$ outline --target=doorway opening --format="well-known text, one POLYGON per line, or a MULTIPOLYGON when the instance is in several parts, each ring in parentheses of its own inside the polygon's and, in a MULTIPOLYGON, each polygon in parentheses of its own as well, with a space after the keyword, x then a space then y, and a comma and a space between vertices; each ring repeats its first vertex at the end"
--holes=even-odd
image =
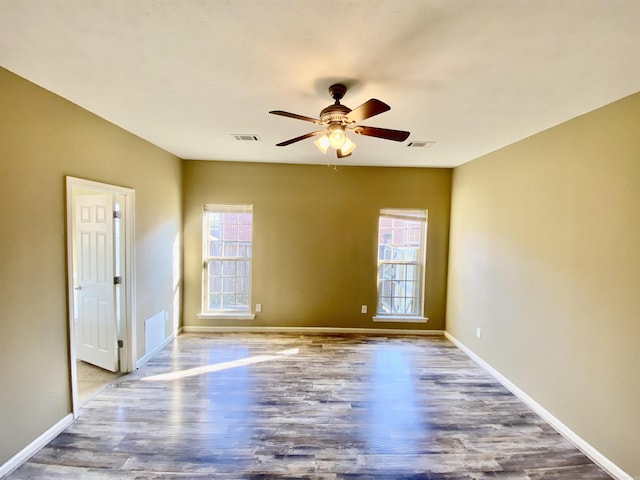
POLYGON ((71 386, 74 417, 78 416, 79 408, 105 385, 124 373, 133 371, 135 367, 134 261, 133 234, 134 190, 127 188, 71 177, 66 177, 69 331, 71 386))

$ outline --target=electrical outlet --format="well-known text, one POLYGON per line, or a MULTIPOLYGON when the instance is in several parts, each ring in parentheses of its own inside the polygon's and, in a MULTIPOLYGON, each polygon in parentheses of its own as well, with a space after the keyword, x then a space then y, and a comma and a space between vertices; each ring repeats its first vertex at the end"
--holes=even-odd
POLYGON ((477 338, 481 338, 481 327, 477 327, 476 330, 476 336, 477 338))
POLYGON ((261 304, 256 304, 255 308, 255 312, 261 312, 262 306, 261 304))
POLYGON ((362 305, 361 308, 361 313, 366 314, 367 312, 367 305, 362 305))

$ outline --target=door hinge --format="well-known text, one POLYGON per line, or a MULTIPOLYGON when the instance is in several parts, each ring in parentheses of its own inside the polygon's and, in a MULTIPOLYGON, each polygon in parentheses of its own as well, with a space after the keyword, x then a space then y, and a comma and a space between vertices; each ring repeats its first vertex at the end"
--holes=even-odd
POLYGON ((119 348, 123 348, 124 347, 124 343, 123 340, 118 340, 118 346, 119 348))
POLYGON ((116 219, 122 218, 121 217, 121 212, 119 211, 114 211, 113 214, 113 218, 116 219))
POLYGON ((115 276, 114 279, 114 285, 121 285, 122 283, 122 277, 120 276, 115 276))

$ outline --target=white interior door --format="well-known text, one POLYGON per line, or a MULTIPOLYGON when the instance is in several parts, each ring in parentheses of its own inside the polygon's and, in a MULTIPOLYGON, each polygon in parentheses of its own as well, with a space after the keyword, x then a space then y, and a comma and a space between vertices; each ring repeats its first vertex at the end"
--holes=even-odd
POLYGON ((115 306, 114 263, 113 204, 113 197, 109 194, 91 195, 76 195, 75 200, 75 280, 74 285, 76 301, 76 315, 75 323, 77 358, 113 372, 119 371, 115 306))

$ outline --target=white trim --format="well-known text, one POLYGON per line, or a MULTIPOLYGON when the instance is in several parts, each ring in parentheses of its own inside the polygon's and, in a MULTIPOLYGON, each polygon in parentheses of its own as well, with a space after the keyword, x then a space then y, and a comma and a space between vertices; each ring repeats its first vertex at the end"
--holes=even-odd
POLYGON ((493 377, 522 401, 554 428, 559 433, 572 443, 595 463, 606 471, 611 475, 618 480, 633 480, 633 477, 625 472, 586 441, 522 390, 505 377, 494 368, 448 332, 446 330, 443 335, 464 352, 467 356, 485 370, 493 377))
POLYGON ((252 320, 255 318, 255 314, 247 313, 238 313, 229 312, 225 313, 201 313, 197 314, 197 319, 208 320, 252 320))
POLYGON ((124 253, 125 257, 123 290, 124 294, 123 336, 124 346, 121 353, 120 372, 131 372, 135 369, 136 347, 135 272, 134 224, 135 202, 135 192, 132 188, 123 187, 82 179, 66 175, 66 206, 67 236, 66 240, 67 254, 67 268, 69 340, 69 356, 70 362, 72 410, 74 418, 78 417, 81 404, 78 399, 74 316, 73 253, 73 189, 83 189, 106 193, 123 195, 124 203, 122 210, 125 218, 124 227, 125 240, 124 253))
POLYGON ((42 448, 73 423, 74 419, 73 414, 69 413, 55 424, 39 436, 20 451, 0 466, 0 477, 7 475, 14 471, 18 468, 42 448))
POLYGON ((167 345, 183 332, 181 327, 167 337, 160 343, 149 352, 148 352, 136 362, 135 367, 137 370, 143 366, 153 357, 167 345))
POLYGON ((406 316, 408 317, 389 315, 391 316, 380 315, 376 315, 371 318, 375 322, 398 322, 403 323, 401 322, 408 323, 428 323, 428 317, 416 316, 406 316))
POLYGON ((136 283, 136 269, 135 226, 135 190, 130 190, 129 194, 125 196, 125 262, 124 266, 125 286, 125 314, 123 318, 125 325, 125 340, 121 360, 121 371, 126 372, 134 372, 137 354, 136 283))
POLYGON ((440 336, 444 335, 444 330, 420 330, 398 329, 353 328, 329 327, 254 327, 232 326, 183 326, 183 333, 272 333, 315 334, 361 334, 384 335, 413 335, 440 336))

